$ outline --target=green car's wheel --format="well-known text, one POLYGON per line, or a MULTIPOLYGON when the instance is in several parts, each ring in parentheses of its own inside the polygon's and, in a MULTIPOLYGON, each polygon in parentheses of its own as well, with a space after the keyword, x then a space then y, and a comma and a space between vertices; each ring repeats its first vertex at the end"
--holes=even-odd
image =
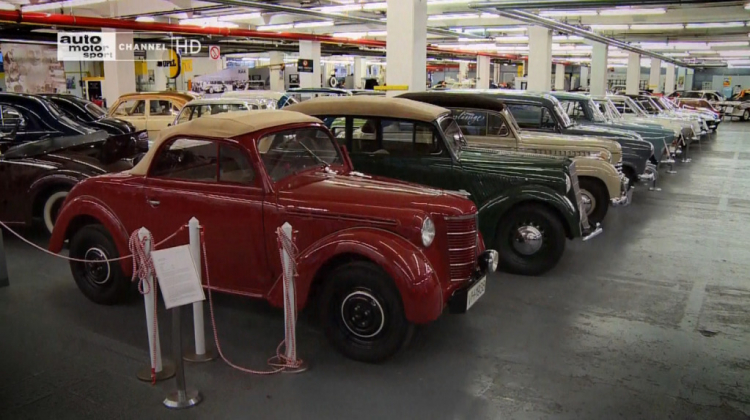
POLYGON ((511 210, 499 223, 496 241, 500 259, 499 267, 508 272, 525 275, 539 275, 549 270, 555 266, 564 252, 566 239, 565 231, 558 215, 544 205, 531 203, 521 205, 511 210))

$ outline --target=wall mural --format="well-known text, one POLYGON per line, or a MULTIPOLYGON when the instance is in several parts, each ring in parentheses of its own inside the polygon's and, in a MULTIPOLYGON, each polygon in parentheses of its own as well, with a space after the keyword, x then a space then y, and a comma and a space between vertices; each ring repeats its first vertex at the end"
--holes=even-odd
POLYGON ((24 93, 62 93, 66 91, 66 78, 63 63, 57 60, 57 50, 55 46, 2 43, 0 49, 3 55, 6 88, 7 92, 24 93))

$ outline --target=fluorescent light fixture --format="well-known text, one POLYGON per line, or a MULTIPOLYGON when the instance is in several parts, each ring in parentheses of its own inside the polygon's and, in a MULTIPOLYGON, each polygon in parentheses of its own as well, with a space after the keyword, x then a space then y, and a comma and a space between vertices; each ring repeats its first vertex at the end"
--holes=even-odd
POLYGON ((500 43, 526 43, 530 40, 528 36, 504 36, 502 37, 497 37, 495 38, 495 42, 500 43))
POLYGON ((515 27, 511 26, 509 27, 500 27, 486 28, 487 33, 488 32, 501 32, 505 33, 516 32, 525 32, 527 31, 527 27, 515 27))
POLYGON ((367 32, 342 32, 340 33, 334 33, 333 32, 332 37, 339 38, 358 39, 367 36, 367 32))
POLYGON ((667 45, 671 46, 676 50, 682 50, 695 49, 706 50, 710 48, 705 42, 672 42, 667 45))
POLYGON ((597 16, 597 10, 545 10, 547 11, 541 11, 538 15, 545 17, 562 17, 585 16, 597 16))
POLYGON ((690 54, 682 52, 678 53, 666 53, 663 55, 670 57, 689 57, 690 55, 690 54))
POLYGON ((605 16, 613 16, 636 15, 652 15, 665 14, 667 9, 661 8, 648 8, 644 9, 638 8, 623 7, 621 8, 617 8, 601 10, 598 15, 605 16))
POLYGON ((218 21, 236 21, 254 19, 262 17, 260 12, 252 12, 250 13, 243 13, 230 15, 220 16, 218 21))
POLYGON ((692 55, 716 55, 719 53, 716 51, 708 50, 705 50, 701 51, 690 51, 688 52, 692 55))
POLYGON ((383 66, 387 66, 387 63, 383 62, 380 62, 366 61, 366 65, 372 65, 383 66))
POLYGON ((687 29, 692 29, 713 28, 725 28, 744 27, 746 23, 742 22, 716 22, 712 23, 687 23, 686 26, 687 29))
POLYGON ((333 26, 335 22, 331 21, 317 21, 313 22, 302 22, 296 23, 294 24, 294 28, 307 28, 324 27, 333 26))
POLYGON ((427 3, 428 6, 435 5, 442 5, 459 4, 463 4, 471 2, 475 0, 428 0, 427 3))
POLYGON ((179 22, 180 25, 186 25, 206 27, 229 28, 237 28, 240 26, 231 22, 227 22, 219 21, 217 17, 210 17, 206 18, 199 18, 181 19, 179 22))
POLYGON ((26 5, 21 7, 22 11, 29 12, 43 11, 47 10, 51 10, 69 7, 77 7, 84 6, 101 3, 108 1, 109 0, 64 0, 60 1, 56 1, 42 4, 26 5))
POLYGON ((151 16, 140 16, 135 19, 136 22, 144 22, 148 23, 155 22, 155 18, 151 16))
POLYGON ((680 30, 684 29, 684 24, 634 24, 630 26, 630 30, 680 30))
POLYGON ((377 2, 373 3, 367 3, 362 5, 362 9, 365 10, 383 10, 387 9, 387 2, 377 2))
POLYGON ((724 42, 709 42, 708 45, 710 47, 739 47, 746 46, 750 45, 750 42, 746 41, 726 41, 724 42))
POLYGON ((618 52, 620 51, 614 52, 610 51, 608 54, 608 57, 613 58, 627 58, 629 55, 629 53, 623 52, 618 52))
POLYGON ((727 51, 720 51, 718 52, 720 56, 725 57, 750 57, 750 50, 729 50, 727 51))
POLYGON ((16 6, 7 2, 3 1, 0 1, 0 10, 15 10, 16 8, 16 6))
POLYGON ((750 66, 737 65, 729 64, 728 65, 729 68, 746 69, 750 69, 750 66))
POLYGON ((578 41, 582 41, 583 37, 578 36, 574 35, 556 35, 552 37, 553 41, 571 41, 573 42, 578 41))
POLYGON ((370 31, 366 33, 368 37, 383 37, 387 36, 387 31, 370 31))
POLYGON ((258 31, 277 31, 282 30, 291 29, 295 26, 294 25, 290 23, 286 24, 264 25, 256 27, 257 32, 258 31))
POLYGON ((576 51, 558 50, 554 50, 553 48, 552 53, 554 55, 559 55, 580 56, 585 56, 590 54, 590 52, 586 51, 576 51))
POLYGON ((478 42, 485 42, 489 41, 487 39, 477 38, 465 38, 459 37, 458 40, 460 42, 467 42, 471 43, 478 42))
POLYGON ((730 64, 734 64, 745 65, 750 64, 750 59, 745 59, 747 60, 727 60, 727 63, 730 64))
POLYGON ((484 19, 488 19, 499 18, 499 14, 489 13, 485 12, 480 14, 480 18, 484 19))
POLYGON ((330 6, 320 7, 314 9, 321 12, 330 13, 335 13, 351 11, 358 11, 362 9, 362 4, 349 4, 351 5, 330 6))
POLYGON ((479 14, 465 13, 458 13, 456 14, 446 14, 432 15, 428 16, 428 20, 434 21, 443 20, 471 19, 479 18, 479 14))
POLYGON ((598 31, 604 31, 623 30, 627 30, 629 29, 629 25, 625 24, 593 24, 588 26, 593 30, 598 31))
POLYGON ((655 50, 662 49, 666 50, 667 49, 671 49, 673 48, 666 43, 662 42, 641 42, 639 44, 641 48, 646 49, 655 50))

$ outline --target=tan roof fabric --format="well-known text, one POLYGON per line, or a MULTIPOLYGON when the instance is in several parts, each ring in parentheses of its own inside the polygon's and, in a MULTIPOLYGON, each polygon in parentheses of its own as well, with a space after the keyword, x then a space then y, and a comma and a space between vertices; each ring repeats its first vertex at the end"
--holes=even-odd
POLYGON ((278 126, 301 123, 322 123, 318 119, 296 112, 272 110, 255 110, 249 111, 228 112, 199 118, 161 130, 158 137, 142 160, 129 172, 134 175, 146 175, 154 155, 162 143, 167 139, 177 136, 202 137, 209 138, 230 138, 278 126))
POLYGON ((370 116, 416 120, 430 122, 443 115, 451 113, 448 109, 424 103, 401 98, 392 98, 372 96, 352 96, 348 97, 321 97, 315 98, 285 107, 284 110, 300 112, 305 114, 318 116, 333 115, 360 116, 370 116))

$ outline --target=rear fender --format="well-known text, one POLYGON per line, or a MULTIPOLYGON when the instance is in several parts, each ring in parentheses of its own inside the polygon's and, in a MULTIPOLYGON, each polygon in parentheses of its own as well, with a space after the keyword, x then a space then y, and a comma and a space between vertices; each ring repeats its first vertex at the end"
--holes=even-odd
MULTIPOLYGON (((130 251, 128 246, 129 236, 125 228, 119 219, 103 202, 92 196, 77 196, 70 201, 65 203, 55 223, 54 230, 49 245, 49 250, 58 254, 62 249, 65 240, 70 239, 80 225, 79 221, 83 219, 94 220, 104 226, 111 235, 120 256, 128 255, 130 251)), ((123 272, 126 276, 132 275, 132 263, 130 259, 125 259, 120 261, 123 272)))
MULTIPOLYGON (((388 231, 371 228, 352 228, 337 232, 321 239, 300 253, 298 260, 298 274, 295 284, 299 310, 306 305, 312 285, 321 269, 326 268, 326 264, 337 257, 351 255, 370 260, 386 272, 393 280, 400 293, 407 319, 414 323, 427 323, 435 320, 443 310, 443 302, 442 290, 437 274, 427 258, 419 248, 404 238, 388 231)), ((279 276, 266 297, 273 306, 283 307, 283 287, 281 275, 279 276)))
POLYGON ((501 196, 484 204, 479 210, 479 222, 481 231, 488 249, 498 249, 496 234, 498 226, 506 214, 514 207, 521 204, 538 204, 546 206, 555 211, 563 225, 569 238, 581 237, 579 211, 571 201, 554 190, 548 187, 539 185, 523 185, 507 191, 501 196))

